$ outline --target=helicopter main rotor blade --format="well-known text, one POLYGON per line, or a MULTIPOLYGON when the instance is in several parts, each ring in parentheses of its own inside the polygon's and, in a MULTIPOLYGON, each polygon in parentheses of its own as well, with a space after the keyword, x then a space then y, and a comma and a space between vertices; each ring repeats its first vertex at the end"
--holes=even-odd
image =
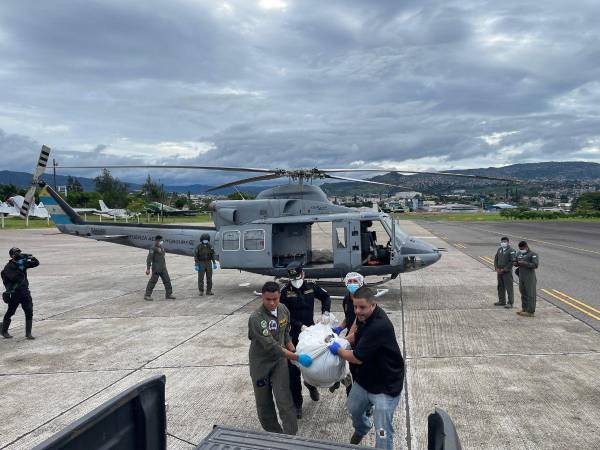
POLYGON ((414 175, 420 174, 433 175, 446 176, 461 177, 475 179, 480 179, 513 182, 521 182, 523 180, 498 177, 494 177, 481 175, 463 174, 457 173, 422 171, 416 171, 404 170, 393 168, 383 168, 381 169, 318 169, 320 172, 327 173, 362 172, 394 173, 414 175))
POLYGON ((73 166, 57 166, 58 168, 65 169, 114 169, 133 168, 156 169, 187 169, 210 170, 228 171, 237 172, 249 172, 268 173, 272 174, 281 172, 281 169, 273 169, 255 168, 241 167, 219 166, 208 166, 186 165, 117 165, 73 166))
POLYGON ((279 174, 272 174, 268 175, 264 175, 238 180, 224 184, 209 189, 205 192, 210 192, 218 190, 224 188, 238 185, 243 184, 251 183, 256 181, 269 180, 279 178, 283 176, 279 174))
POLYGON ((345 177, 331 175, 325 174, 324 176, 327 178, 347 181, 364 183, 371 184, 381 185, 400 188, 403 189, 411 189, 411 188, 404 186, 397 185, 388 183, 371 181, 369 180, 360 179, 345 177))

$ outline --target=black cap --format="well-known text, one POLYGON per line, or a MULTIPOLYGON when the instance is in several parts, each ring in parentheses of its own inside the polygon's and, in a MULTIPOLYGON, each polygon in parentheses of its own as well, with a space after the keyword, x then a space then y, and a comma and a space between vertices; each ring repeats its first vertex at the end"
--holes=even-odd
POLYGON ((206 233, 205 233, 201 235, 200 240, 210 240, 210 235, 206 233))
POLYGON ((18 248, 18 247, 14 247, 9 250, 9 255, 11 258, 15 256, 13 255, 19 254, 21 253, 21 249, 18 248))
POLYGON ((155 238, 155 240, 160 240, 164 238, 160 235, 157 235, 155 238))
POLYGON ((292 262, 287 266, 287 270, 288 274, 291 278, 296 278, 300 277, 303 273, 304 272, 302 264, 296 261, 293 262, 292 262))
POLYGON ((526 241, 520 241, 518 245, 519 248, 523 248, 528 247, 528 245, 526 241))

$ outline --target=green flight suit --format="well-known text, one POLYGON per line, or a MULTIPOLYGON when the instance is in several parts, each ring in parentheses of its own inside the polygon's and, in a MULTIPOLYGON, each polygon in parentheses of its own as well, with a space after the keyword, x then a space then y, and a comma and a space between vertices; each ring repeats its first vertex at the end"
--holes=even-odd
POLYGON ((276 317, 262 305, 251 314, 248 324, 248 337, 251 341, 249 352, 249 366, 256 402, 257 412, 261 425, 265 431, 295 435, 297 431, 297 422, 296 411, 293 403, 289 386, 289 375, 287 362, 284 349, 291 340, 290 333, 290 312, 284 305, 278 304, 276 317), (282 423, 280 426, 276 412, 273 398, 274 396, 282 423))
POLYGON ((172 295, 172 287, 170 278, 167 270, 165 258, 165 249, 161 246, 154 245, 149 251, 147 258, 147 269, 152 271, 152 275, 148 282, 145 295, 147 296, 151 296, 153 290, 159 278, 160 277, 165 287, 165 294, 167 298, 172 295))
POLYGON ((205 244, 201 243, 194 249, 194 256, 195 262, 199 265, 198 278, 198 288, 200 293, 204 292, 204 278, 206 275, 207 292, 212 292, 212 282, 213 264, 215 260, 214 250, 210 244, 205 244))
POLYGON ((518 253, 515 265, 516 265, 518 261, 523 261, 525 265, 518 265, 519 286, 519 290, 521 294, 522 306, 523 311, 534 314, 536 307, 536 285, 537 281, 535 271, 539 265, 539 259, 538 255, 530 250, 525 255, 518 253))
POLYGON ((513 305, 514 301, 513 276, 512 269, 516 256, 516 251, 508 245, 506 249, 499 248, 494 258, 494 267, 497 271, 499 268, 502 272, 497 274, 497 286, 499 303, 506 304, 506 296, 508 296, 508 304, 513 305))

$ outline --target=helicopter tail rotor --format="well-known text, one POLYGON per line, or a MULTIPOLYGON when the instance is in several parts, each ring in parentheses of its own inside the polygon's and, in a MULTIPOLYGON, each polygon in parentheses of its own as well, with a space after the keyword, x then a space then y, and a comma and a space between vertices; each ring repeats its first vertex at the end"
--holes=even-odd
POLYGON ((51 149, 44 144, 41 149, 40 155, 36 166, 33 174, 32 181, 31 185, 26 194, 22 205, 20 209, 20 213, 21 217, 25 218, 28 216, 31 204, 34 200, 36 189, 37 191, 38 183, 40 178, 43 174, 47 165, 48 160, 51 149))

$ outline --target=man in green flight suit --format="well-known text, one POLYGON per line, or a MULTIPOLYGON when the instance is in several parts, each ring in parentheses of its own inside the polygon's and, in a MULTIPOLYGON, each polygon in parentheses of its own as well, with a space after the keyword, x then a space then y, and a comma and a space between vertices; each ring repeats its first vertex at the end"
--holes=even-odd
POLYGON ((169 275, 167 270, 165 258, 165 250, 163 246, 163 240, 162 236, 158 235, 155 238, 154 244, 150 250, 146 260, 147 264, 146 275, 150 275, 152 271, 152 275, 147 284, 144 300, 152 301, 152 292, 159 278, 160 277, 165 287, 165 295, 166 299, 173 299, 177 298, 172 295, 172 287, 169 275))
POLYGON ((501 239, 500 246, 497 251, 494 260, 494 268, 497 273, 498 302, 493 304, 497 306, 505 306, 505 308, 512 308, 514 303, 513 277, 512 270, 513 264, 516 258, 516 251, 510 246, 508 237, 502 237, 501 239), (506 301, 506 296, 508 296, 508 304, 506 301))
POLYGON ((519 289, 521 294, 522 306, 522 310, 516 314, 526 317, 533 317, 536 309, 536 285, 537 281, 535 271, 539 265, 539 259, 538 255, 530 250, 526 241, 519 242, 519 252, 514 264, 517 268, 516 272, 519 278, 519 289))
POLYGON ((212 279, 213 267, 215 264, 214 250, 210 243, 210 235, 205 233, 200 237, 200 242, 194 251, 194 257, 198 270, 198 287, 200 296, 204 296, 204 278, 206 275, 207 295, 214 295, 212 291, 212 279))
POLYGON ((284 305, 279 303, 280 295, 279 285, 271 281, 264 284, 261 291, 262 303, 250 316, 248 324, 248 337, 251 341, 249 351, 249 368, 255 396, 258 417, 262 427, 265 431, 295 435, 297 431, 297 422, 296 413, 289 386, 289 376, 287 360, 297 361, 306 368, 312 364, 312 358, 306 354, 296 354, 290 335, 290 312, 284 305), (282 424, 278 420, 273 397, 274 397, 282 424))

